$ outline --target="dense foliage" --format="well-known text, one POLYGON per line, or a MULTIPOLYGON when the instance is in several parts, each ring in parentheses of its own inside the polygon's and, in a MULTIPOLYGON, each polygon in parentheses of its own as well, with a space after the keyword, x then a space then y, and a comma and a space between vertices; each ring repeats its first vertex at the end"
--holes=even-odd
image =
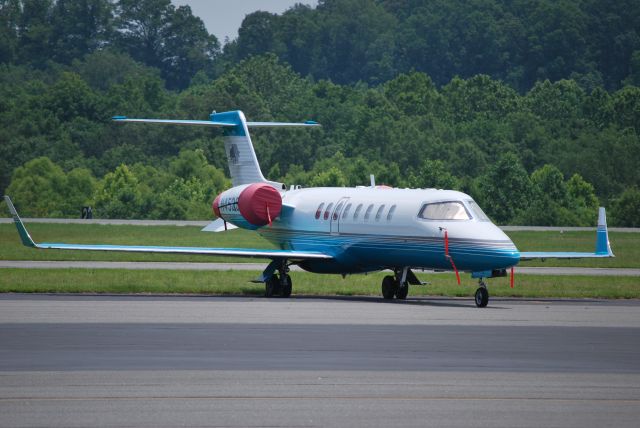
POLYGON ((258 12, 248 15, 240 28, 238 39, 225 46, 225 54, 236 60, 252 55, 273 52, 304 76, 308 74, 342 84, 362 81, 372 84, 381 84, 399 74, 415 70, 427 73, 437 85, 445 85, 455 76, 466 78, 481 74, 504 81, 524 94, 539 80, 573 79, 589 90, 599 86, 609 89, 619 89, 625 80, 636 85, 640 83, 640 1, 630 0, 320 0, 316 9, 299 5, 280 15, 258 12))
POLYGON ((230 184, 224 175, 226 163, 221 137, 217 130, 114 124, 108 119, 114 115, 205 119, 211 110, 242 109, 250 120, 317 120, 324 126, 318 130, 256 130, 251 134, 263 171, 270 179, 309 186, 367 184, 372 172, 378 182, 395 186, 456 188, 471 194, 498 223, 594 225, 598 203, 608 205, 614 225, 640 225, 640 87, 634 86, 639 70, 637 5, 591 1, 484 1, 472 2, 340 0, 321 1, 317 10, 298 5, 280 16, 257 12, 246 17, 238 39, 226 45, 223 52, 188 7, 175 8, 168 0, 0 0, 0 188, 12 196, 26 216, 78 216, 82 205, 92 204, 96 216, 134 218, 209 218, 212 197, 230 184), (610 31, 591 28, 595 19, 608 22, 610 31), (614 38, 621 48, 602 48, 614 38), (582 22, 570 32, 568 18, 582 22), (513 56, 514 45, 520 46, 520 56, 513 56))

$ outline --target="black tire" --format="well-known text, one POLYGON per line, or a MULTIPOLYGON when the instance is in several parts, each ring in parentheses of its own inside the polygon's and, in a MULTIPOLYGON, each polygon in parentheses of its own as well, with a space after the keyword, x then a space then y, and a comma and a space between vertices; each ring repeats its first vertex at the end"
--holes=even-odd
POLYGON ((388 300, 393 299, 396 292, 397 286, 394 276, 384 276, 382 283, 382 295, 384 299, 388 300))
POLYGON ((274 296, 277 292, 280 286, 278 277, 275 273, 270 279, 265 282, 265 297, 270 298, 274 296))
POLYGON ((281 297, 285 298, 289 298, 291 296, 292 290, 292 282, 291 278, 287 273, 284 278, 284 283, 280 282, 281 288, 281 297))
POLYGON ((476 290, 475 295, 475 302, 477 307, 479 308, 483 308, 487 306, 489 299, 489 294, 487 289, 483 287, 480 287, 476 290))
POLYGON ((396 298, 402 300, 406 299, 409 291, 409 284, 405 284, 404 286, 400 287, 398 287, 395 293, 396 298))

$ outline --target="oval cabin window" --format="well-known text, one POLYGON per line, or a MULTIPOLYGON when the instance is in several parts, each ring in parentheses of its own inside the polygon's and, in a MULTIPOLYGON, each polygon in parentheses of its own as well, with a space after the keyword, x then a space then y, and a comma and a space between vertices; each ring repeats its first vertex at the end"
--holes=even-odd
POLYGON ((325 211, 323 216, 324 220, 327 220, 329 218, 330 212, 333 206, 333 203, 330 203, 327 207, 325 211))

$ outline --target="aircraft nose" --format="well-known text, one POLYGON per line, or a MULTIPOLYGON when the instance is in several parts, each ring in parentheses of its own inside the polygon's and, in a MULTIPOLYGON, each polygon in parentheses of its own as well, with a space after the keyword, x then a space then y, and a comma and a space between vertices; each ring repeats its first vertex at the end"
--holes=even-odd
POLYGON ((499 248, 495 248, 499 254, 495 254, 502 260, 503 267, 507 268, 514 266, 518 264, 520 260, 520 253, 516 246, 510 238, 497 226, 493 225, 494 235, 496 238, 500 238, 499 240, 502 244, 499 248))
POLYGON ((518 264, 521 258, 519 250, 513 244, 513 250, 510 251, 507 257, 509 265, 510 266, 514 266, 518 264))

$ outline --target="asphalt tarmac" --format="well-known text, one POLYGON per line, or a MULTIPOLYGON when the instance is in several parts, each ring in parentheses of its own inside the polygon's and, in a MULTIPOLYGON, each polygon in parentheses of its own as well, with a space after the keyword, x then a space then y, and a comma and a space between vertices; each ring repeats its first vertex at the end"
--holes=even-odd
POLYGON ((471 299, 409 299, 404 302, 386 302, 376 298, 305 298, 283 299, 205 297, 1 295, 0 300, 0 426, 32 427, 121 426, 263 426, 363 426, 598 427, 602 426, 635 427, 640 416, 640 301, 530 300, 492 299, 488 308, 478 310, 471 299))

